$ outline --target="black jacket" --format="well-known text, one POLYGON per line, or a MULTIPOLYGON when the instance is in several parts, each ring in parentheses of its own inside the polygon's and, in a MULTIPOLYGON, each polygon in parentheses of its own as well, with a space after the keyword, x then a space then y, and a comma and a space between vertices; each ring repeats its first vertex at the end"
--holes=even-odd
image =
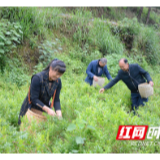
POLYGON ((147 82, 152 81, 152 80, 148 72, 143 69, 137 64, 129 64, 129 70, 130 71, 126 72, 122 70, 119 70, 118 75, 105 86, 104 89, 108 89, 112 87, 114 85, 120 80, 122 80, 127 86, 131 91, 132 93, 136 93, 138 90, 138 85, 147 81, 147 82))
POLYGON ((60 77, 57 81, 49 81, 49 70, 46 70, 41 72, 36 74, 37 75, 32 76, 30 88, 30 95, 31 105, 29 102, 28 97, 28 93, 24 100, 20 110, 19 118, 18 123, 19 124, 21 123, 20 118, 24 116, 29 108, 35 108, 41 111, 43 111, 40 107, 36 105, 37 103, 43 107, 45 105, 49 107, 50 107, 50 100, 53 96, 56 90, 55 98, 54 101, 54 105, 55 111, 57 110, 61 110, 59 95, 60 96, 61 85, 61 81, 60 77), (49 83, 51 83, 51 88, 49 87, 49 83))

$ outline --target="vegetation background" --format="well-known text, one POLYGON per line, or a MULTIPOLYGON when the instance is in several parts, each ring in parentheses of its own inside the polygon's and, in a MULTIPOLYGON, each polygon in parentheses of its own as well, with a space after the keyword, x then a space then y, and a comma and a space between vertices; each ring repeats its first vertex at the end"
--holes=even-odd
MULTIPOLYGON (((159 145, 132 146, 131 141, 116 141, 116 137, 119 125, 140 125, 159 126, 160 122, 159 118, 160 114, 159 106, 160 98, 159 82, 160 76, 160 44, 160 7, 1 7, 0 10, 0 97, 1 102, 0 109, 0 153, 159 153, 160 149, 159 145), (67 66, 67 71, 62 77, 62 88, 60 97, 63 119, 61 120, 48 116, 48 122, 39 124, 33 123, 28 131, 27 129, 27 120, 23 118, 24 127, 22 131, 18 125, 18 117, 22 102, 27 94, 30 83, 30 78, 34 74, 43 70, 54 57, 63 60, 67 66), (84 82, 86 75, 86 69, 90 61, 106 56, 108 61, 107 66, 112 77, 115 77, 119 69, 118 62, 119 58, 126 57, 130 63, 137 63, 151 74, 154 84, 154 95, 149 98, 149 102, 138 110, 139 116, 135 116, 130 112, 131 108, 130 92, 124 84, 120 82, 112 88, 103 94, 99 94, 99 88, 91 87, 84 82)), ((109 83, 106 77, 105 84, 109 83)), ((155 141, 155 137, 153 139, 149 141, 155 141)))

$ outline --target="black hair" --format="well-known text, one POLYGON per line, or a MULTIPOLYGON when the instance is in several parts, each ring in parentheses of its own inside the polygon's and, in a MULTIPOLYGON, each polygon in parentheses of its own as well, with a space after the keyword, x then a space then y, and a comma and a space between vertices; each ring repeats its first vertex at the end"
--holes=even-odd
POLYGON ((119 60, 119 62, 123 59, 125 64, 129 63, 128 62, 128 60, 124 58, 123 58, 119 60))
POLYGON ((126 59, 124 59, 124 63, 127 64, 128 62, 128 60, 126 59))
POLYGON ((56 59, 53 59, 49 64, 44 70, 45 72, 45 70, 49 70, 50 66, 52 70, 57 71, 62 74, 66 71, 66 66, 64 62, 60 60, 56 59))

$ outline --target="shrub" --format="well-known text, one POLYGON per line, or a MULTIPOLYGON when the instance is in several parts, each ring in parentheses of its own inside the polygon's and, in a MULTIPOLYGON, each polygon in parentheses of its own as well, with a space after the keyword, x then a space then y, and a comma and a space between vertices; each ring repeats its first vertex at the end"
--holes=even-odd
POLYGON ((40 12, 39 10, 34 7, 1 7, 0 17, 4 19, 8 19, 11 23, 15 22, 19 22, 22 27, 22 31, 23 31, 24 38, 28 38, 30 34, 38 35, 36 34, 41 35, 44 25, 44 23, 42 17, 39 16, 40 12))
POLYGON ((159 64, 160 57, 159 54, 159 49, 160 51, 159 44, 159 38, 155 31, 151 28, 147 27, 141 27, 139 34, 135 37, 133 47, 139 49, 142 53, 142 55, 144 55, 148 63, 154 65, 159 64))
POLYGON ((113 53, 122 54, 124 50, 124 48, 122 44, 122 42, 121 44, 119 38, 116 37, 112 35, 110 30, 108 26, 103 22, 98 20, 94 20, 92 27, 90 30, 88 40, 89 41, 88 43, 93 46, 98 46, 99 50, 99 51, 103 53, 103 55, 105 55, 113 53))
POLYGON ((16 23, 11 23, 7 20, 4 20, 4 19, 0 21, 0 62, 1 60, 0 67, 3 72, 4 70, 4 68, 6 64, 6 59, 8 55, 9 57, 9 52, 10 54, 12 50, 16 48, 17 45, 21 44, 22 38, 23 38, 23 34, 22 29, 18 22, 16 23))

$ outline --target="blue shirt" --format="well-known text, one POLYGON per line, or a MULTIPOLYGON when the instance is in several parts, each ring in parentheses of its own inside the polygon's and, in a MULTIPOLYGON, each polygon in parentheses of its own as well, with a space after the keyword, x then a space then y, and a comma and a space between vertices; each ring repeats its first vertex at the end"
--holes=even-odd
POLYGON ((86 72, 87 74, 87 78, 86 76, 85 82, 89 83, 91 86, 93 82, 93 76, 97 76, 99 77, 103 75, 101 74, 105 74, 108 79, 109 80, 113 79, 112 78, 107 68, 107 65, 106 65, 103 67, 102 68, 99 64, 99 60, 94 60, 91 62, 90 63, 87 68, 86 72))

